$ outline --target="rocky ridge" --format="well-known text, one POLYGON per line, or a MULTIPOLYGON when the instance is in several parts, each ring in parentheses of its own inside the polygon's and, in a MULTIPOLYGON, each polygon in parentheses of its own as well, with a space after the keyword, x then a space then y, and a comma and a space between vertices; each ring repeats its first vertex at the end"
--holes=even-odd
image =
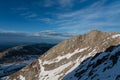
POLYGON ((19 71, 13 74, 1 79, 8 80, 60 80, 64 79, 64 77, 75 69, 86 59, 94 56, 98 53, 105 51, 108 47, 113 46, 120 44, 120 33, 108 33, 95 30, 92 31, 86 34, 74 37, 70 39, 66 40, 62 42, 45 53, 35 61, 31 64, 19 71))

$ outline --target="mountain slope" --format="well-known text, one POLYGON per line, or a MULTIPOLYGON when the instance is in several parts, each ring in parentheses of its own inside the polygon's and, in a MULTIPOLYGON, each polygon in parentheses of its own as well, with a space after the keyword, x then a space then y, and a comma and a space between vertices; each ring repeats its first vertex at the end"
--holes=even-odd
POLYGON ((1 77, 12 74, 13 73, 19 70, 29 64, 36 59, 45 52, 53 46, 55 45, 51 44, 45 44, 41 43, 41 44, 28 45, 22 46, 18 46, 4 50, 5 51, 0 52, 0 77, 1 77))
POLYGON ((119 71, 120 63, 120 45, 116 46, 114 46, 113 48, 113 46, 108 49, 106 53, 106 51, 101 53, 97 54, 93 57, 88 58, 81 63, 77 68, 65 76, 62 80, 120 80, 120 69, 119 71))
POLYGON ((90 57, 92 57, 98 53, 101 52, 105 51, 106 49, 107 48, 113 45, 116 45, 120 43, 120 34, 118 33, 108 33, 95 30, 94 30, 90 32, 89 33, 72 38, 64 41, 59 44, 48 51, 31 64, 14 74, 11 75, 5 78, 8 80, 14 80, 12 79, 21 80, 60 80, 66 75, 72 71, 79 66, 81 62, 82 62, 86 59, 90 57))

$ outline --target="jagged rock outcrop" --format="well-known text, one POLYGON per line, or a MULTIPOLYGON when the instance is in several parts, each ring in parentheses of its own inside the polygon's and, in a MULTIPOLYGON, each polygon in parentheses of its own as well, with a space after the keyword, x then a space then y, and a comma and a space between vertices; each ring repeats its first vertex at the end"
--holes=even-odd
MULTIPOLYGON (((76 68, 86 59, 90 57, 92 57, 98 53, 105 51, 108 47, 118 45, 120 42, 120 34, 118 33, 108 33, 95 30, 92 31, 86 34, 74 37, 70 39, 66 40, 62 42, 45 53, 35 61, 31 64, 19 71, 11 75, 4 78, 4 79, 11 80, 60 80, 64 79, 64 77, 76 68)), ((69 80, 68 78, 67 80, 69 80)))

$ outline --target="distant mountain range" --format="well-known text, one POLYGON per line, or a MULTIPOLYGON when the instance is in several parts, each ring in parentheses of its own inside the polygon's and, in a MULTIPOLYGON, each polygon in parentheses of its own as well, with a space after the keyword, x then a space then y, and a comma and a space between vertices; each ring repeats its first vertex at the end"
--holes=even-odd
POLYGON ((55 46, 43 54, 36 60, 30 64, 18 71, 12 74, 5 77, 1 78, 1 80, 120 80, 120 72, 119 68, 120 64, 120 33, 115 32, 111 33, 103 32, 95 30, 93 30, 88 33, 74 37, 70 39, 66 40, 55 46))
MULTIPOLYGON (((24 45, 29 45, 40 44, 42 43, 29 42, 2 42, 4 43, 0 42, 0 51, 10 48, 17 46, 24 45)), ((47 44, 53 44, 51 43, 44 43, 47 44)), ((43 42, 42 44, 44 44, 43 42)), ((57 43, 56 42, 56 44, 57 44, 57 43)))
POLYGON ((9 75, 19 70, 29 64, 36 59, 45 52, 49 49, 55 45, 56 44, 52 44, 42 43, 41 44, 27 45, 16 46, 14 47, 5 49, 0 52, 0 77, 7 76, 5 75, 9 75))

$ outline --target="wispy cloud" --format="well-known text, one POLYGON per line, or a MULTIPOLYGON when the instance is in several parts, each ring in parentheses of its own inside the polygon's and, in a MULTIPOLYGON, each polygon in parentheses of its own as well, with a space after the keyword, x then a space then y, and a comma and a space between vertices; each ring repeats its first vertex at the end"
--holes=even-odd
POLYGON ((36 18, 38 15, 34 13, 32 13, 30 14, 25 16, 25 18, 36 18))
POLYGON ((17 14, 25 18, 26 19, 37 18, 38 17, 37 13, 32 11, 33 10, 29 10, 31 9, 27 7, 17 7, 15 8, 11 8, 11 10, 15 12, 17 14))
POLYGON ((42 0, 44 1, 37 0, 37 1, 35 0, 32 5, 35 5, 31 7, 33 8, 31 9, 26 8, 28 7, 20 7, 15 10, 19 11, 19 13, 17 13, 25 18, 30 19, 31 19, 35 20, 41 23, 41 24, 45 22, 48 26, 55 26, 56 31, 67 32, 71 32, 79 34, 82 33, 86 32, 93 29, 97 29, 102 30, 106 29, 107 31, 111 31, 111 28, 116 27, 118 27, 120 30, 119 25, 120 27, 120 9, 119 0, 114 1, 109 3, 110 4, 105 4, 110 0, 98 0, 92 2, 92 4, 89 0, 54 0, 42 0), (76 7, 75 8, 76 2, 79 2, 76 7), (86 4, 81 6, 82 3, 84 3, 86 4), (85 2, 89 1, 88 3, 85 2), (78 8, 79 6, 80 8, 80 9, 78 8), (36 1, 36 5, 35 3, 36 1), (55 12, 54 10, 55 8, 55 12), (37 5, 38 4, 40 5, 37 5))
POLYGON ((105 1, 97 1, 97 2, 86 8, 80 10, 74 11, 76 12, 71 12, 63 14, 56 14, 57 20, 56 19, 56 24, 58 25, 60 30, 72 31, 75 32, 80 33, 79 30, 83 30, 86 31, 92 29, 101 29, 101 30, 105 28, 109 29, 108 30, 108 32, 111 27, 116 27, 120 26, 120 18, 119 20, 120 16, 120 8, 119 10, 120 6, 119 3, 115 2, 105 6, 104 7, 105 1))
POLYGON ((32 6, 32 8, 29 7, 24 5, 25 6, 20 6, 15 8, 11 8, 11 10, 12 10, 18 14, 19 15, 25 18, 26 19, 31 19, 41 21, 43 21, 49 24, 51 24, 52 20, 53 22, 52 16, 51 19, 49 18, 51 15, 51 14, 55 15, 53 14, 57 14, 53 12, 55 11, 51 12, 48 11, 48 12, 47 11, 45 12, 44 13, 45 16, 46 14, 47 13, 51 13, 47 15, 48 16, 44 18, 39 16, 41 16, 40 12, 41 14, 41 10, 40 10, 37 11, 32 9, 42 9, 44 7, 46 8, 44 9, 52 7, 50 8, 54 8, 53 7, 57 9, 57 10, 62 9, 60 10, 64 9, 68 9, 72 7, 75 3, 74 2, 76 1, 72 0, 43 0, 45 1, 37 0, 39 1, 35 1, 32 3, 28 5, 32 6))
POLYGON ((35 19, 36 21, 39 15, 36 13, 28 11, 24 12, 18 14, 26 19, 33 19, 34 20, 35 19))
POLYGON ((74 0, 44 0, 44 3, 42 5, 41 3, 39 4, 44 6, 42 7, 50 7, 57 6, 59 8, 69 8, 73 6, 74 4, 74 0))
POLYGON ((43 6, 46 7, 51 7, 56 4, 55 3, 53 0, 45 0, 43 6))
POLYGON ((11 10, 19 10, 17 11, 22 10, 28 10, 30 8, 24 7, 18 7, 16 8, 11 8, 11 10))
POLYGON ((48 24, 51 24, 53 21, 53 19, 46 17, 48 18, 36 18, 35 20, 42 22, 44 22, 48 24))
POLYGON ((19 13, 20 16, 26 16, 31 14, 33 12, 27 11, 25 12, 19 13))
POLYGON ((11 31, 0 30, 0 37, 9 37, 7 38, 14 37, 24 37, 29 36, 29 34, 25 32, 21 32, 11 31))
POLYGON ((33 35, 38 36, 42 36, 53 37, 66 38, 72 37, 76 35, 77 34, 69 33, 61 33, 51 30, 48 30, 44 31, 38 32, 33 35))
POLYGON ((80 3, 86 2, 88 0, 80 0, 80 3))
POLYGON ((72 7, 74 5, 74 1, 73 3, 74 0, 58 0, 58 5, 59 3, 60 7, 64 8, 68 7, 72 7))
POLYGON ((35 43, 39 42, 37 43, 42 42, 47 42, 52 43, 50 42, 54 43, 58 42, 71 37, 75 36, 76 35, 69 33, 60 33, 55 31, 49 30, 32 33, 24 32, 9 31, 0 30, 0 38, 3 40, 0 40, 0 43, 3 42, 5 43, 9 41, 10 42, 37 42, 35 43))

